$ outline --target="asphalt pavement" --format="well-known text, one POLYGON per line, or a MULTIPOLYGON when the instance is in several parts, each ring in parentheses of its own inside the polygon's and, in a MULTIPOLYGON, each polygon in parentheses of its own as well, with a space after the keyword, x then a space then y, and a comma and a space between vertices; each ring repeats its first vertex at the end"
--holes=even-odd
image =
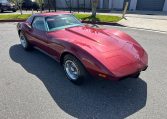
POLYGON ((36 50, 29 52, 24 51, 20 45, 16 29, 16 23, 0 23, 0 119, 69 119, 73 118, 86 119, 123 119, 121 118, 137 119, 141 118, 146 119, 163 119, 167 117, 167 72, 167 34, 163 33, 133 29, 123 27, 101 26, 99 27, 118 29, 124 31, 133 37, 143 46, 148 53, 149 57, 149 67, 147 71, 141 73, 140 79, 129 78, 118 82, 92 79, 84 84, 83 86, 76 86, 69 82, 66 78, 62 68, 55 60, 36 50))

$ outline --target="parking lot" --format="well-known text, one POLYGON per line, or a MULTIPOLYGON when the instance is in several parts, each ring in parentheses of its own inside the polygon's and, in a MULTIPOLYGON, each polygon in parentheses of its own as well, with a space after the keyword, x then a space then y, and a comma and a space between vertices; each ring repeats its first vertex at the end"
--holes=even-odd
MULTIPOLYGON (((0 23, 0 119, 59 119, 63 118, 96 119, 120 119, 124 118, 135 119, 141 118, 146 119, 157 119, 159 118, 163 119, 167 117, 167 72, 167 34, 155 32, 131 29, 128 28, 114 27, 115 29, 119 29, 126 32, 138 41, 146 50, 149 56, 149 67, 146 71, 142 73, 139 79, 134 79, 130 78, 118 82, 92 79, 84 84, 83 86, 76 86, 69 82, 66 78, 62 68, 56 61, 36 50, 29 52, 24 51, 20 45, 16 29, 16 23, 0 23)), ((113 28, 110 26, 99 26, 105 28, 113 28)))

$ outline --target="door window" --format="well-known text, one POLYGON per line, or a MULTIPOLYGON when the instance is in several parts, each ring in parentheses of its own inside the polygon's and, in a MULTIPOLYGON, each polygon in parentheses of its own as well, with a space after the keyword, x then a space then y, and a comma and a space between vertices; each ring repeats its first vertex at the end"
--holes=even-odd
POLYGON ((35 17, 34 22, 33 20, 32 26, 33 28, 41 31, 46 31, 46 29, 44 19, 43 17, 35 17))

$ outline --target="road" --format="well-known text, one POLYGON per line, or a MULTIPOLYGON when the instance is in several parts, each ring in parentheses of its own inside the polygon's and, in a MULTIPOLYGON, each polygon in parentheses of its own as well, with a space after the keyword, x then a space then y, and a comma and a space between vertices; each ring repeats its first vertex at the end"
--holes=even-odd
MULTIPOLYGON (((124 118, 135 119, 141 118, 146 119, 162 119, 167 117, 167 72, 167 34, 119 27, 114 27, 115 29, 119 29, 129 34, 137 40, 146 50, 149 56, 149 66, 148 70, 142 73, 139 79, 126 79, 119 82, 100 80, 91 80, 82 86, 75 86, 66 79, 63 70, 59 64, 51 58, 36 50, 29 52, 24 51, 19 44, 19 40, 16 29, 16 23, 1 23, 0 26, 0 94, 0 119, 66 119, 76 118, 85 119, 120 119, 124 118)), ((107 28, 113 28, 110 26, 100 26, 107 28)))

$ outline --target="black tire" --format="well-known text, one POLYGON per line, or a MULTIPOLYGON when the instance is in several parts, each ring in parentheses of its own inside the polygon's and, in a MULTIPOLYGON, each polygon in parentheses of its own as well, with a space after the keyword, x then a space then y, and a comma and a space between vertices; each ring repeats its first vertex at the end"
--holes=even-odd
POLYGON ((22 46, 24 49, 24 50, 28 51, 32 50, 33 47, 32 46, 27 39, 23 33, 24 32, 20 32, 19 35, 20 38, 20 42, 22 46), (25 44, 24 46, 21 41, 24 36, 25 44))
POLYGON ((82 64, 75 56, 68 54, 69 55, 65 55, 63 61, 63 67, 66 75, 69 80, 73 83, 77 85, 79 85, 83 84, 84 80, 84 79, 87 75, 87 73, 83 65, 82 64), (67 71, 66 67, 66 63, 70 61, 73 62, 77 68, 79 73, 78 72, 78 76, 75 80, 71 78, 67 71))
POLYGON ((14 12, 16 12, 16 10, 11 10, 14 12))

